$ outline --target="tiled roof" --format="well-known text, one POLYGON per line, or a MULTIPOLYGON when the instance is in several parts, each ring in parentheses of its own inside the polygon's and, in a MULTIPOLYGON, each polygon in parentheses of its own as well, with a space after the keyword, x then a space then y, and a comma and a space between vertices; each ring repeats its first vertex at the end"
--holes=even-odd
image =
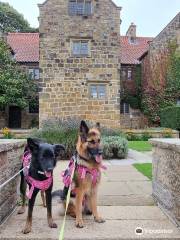
POLYGON ((148 47, 148 42, 153 40, 153 38, 147 37, 136 37, 136 42, 132 44, 130 41, 129 37, 125 36, 121 36, 120 38, 121 46, 121 63, 124 64, 138 64, 139 62, 139 60, 138 59, 147 51, 148 47))
MULTIPOLYGON (((9 33, 7 37, 7 41, 14 53, 15 53, 15 57, 18 62, 39 62, 39 33, 9 33)), ((147 51, 148 47, 148 42, 153 40, 152 39, 154 38, 144 37, 137 37, 136 39, 136 43, 134 44, 130 43, 129 38, 126 36, 122 36, 120 37, 121 47, 121 63, 124 64, 136 64, 140 61, 138 59, 147 51)))
POLYGON ((7 43, 9 44, 13 51, 14 52, 16 61, 21 62, 39 62, 39 33, 9 33, 7 37, 7 43))

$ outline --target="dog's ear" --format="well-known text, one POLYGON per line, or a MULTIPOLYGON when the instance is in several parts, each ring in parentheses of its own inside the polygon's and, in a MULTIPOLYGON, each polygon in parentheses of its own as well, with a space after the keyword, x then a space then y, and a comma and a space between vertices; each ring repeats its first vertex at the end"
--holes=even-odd
POLYGON ((60 144, 57 144, 53 146, 54 148, 55 157, 57 157, 60 153, 61 151, 65 151, 65 146, 60 144))
POLYGON ((27 140, 27 144, 28 148, 32 151, 36 151, 40 148, 39 147, 40 140, 33 138, 28 138, 27 140))
POLYGON ((80 131, 81 141, 84 142, 86 141, 87 135, 89 131, 89 129, 85 121, 82 120, 80 126, 80 131))
POLYGON ((83 120, 82 119, 80 126, 80 133, 84 135, 85 136, 88 134, 89 130, 89 129, 85 121, 83 120))
POLYGON ((100 132, 101 128, 100 123, 98 121, 96 124, 96 127, 100 132))

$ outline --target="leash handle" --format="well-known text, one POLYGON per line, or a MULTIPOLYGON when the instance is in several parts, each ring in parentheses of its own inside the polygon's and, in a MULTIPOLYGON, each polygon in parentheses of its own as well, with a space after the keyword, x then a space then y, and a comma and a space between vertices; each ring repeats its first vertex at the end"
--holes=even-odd
POLYGON ((64 238, 64 234, 66 219, 68 207, 70 200, 71 193, 72 181, 74 176, 75 168, 75 160, 77 159, 73 158, 73 168, 72 173, 70 178, 71 182, 71 185, 70 183, 66 199, 66 205, 64 217, 60 232, 59 239, 59 240, 63 240, 64 238))

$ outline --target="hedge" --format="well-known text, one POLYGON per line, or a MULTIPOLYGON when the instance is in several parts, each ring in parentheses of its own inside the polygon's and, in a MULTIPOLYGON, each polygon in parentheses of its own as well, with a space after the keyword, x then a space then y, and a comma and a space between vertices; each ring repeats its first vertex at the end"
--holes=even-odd
POLYGON ((168 107, 162 110, 160 114, 161 118, 161 127, 171 128, 173 129, 180 130, 180 106, 175 106, 171 107, 168 107))

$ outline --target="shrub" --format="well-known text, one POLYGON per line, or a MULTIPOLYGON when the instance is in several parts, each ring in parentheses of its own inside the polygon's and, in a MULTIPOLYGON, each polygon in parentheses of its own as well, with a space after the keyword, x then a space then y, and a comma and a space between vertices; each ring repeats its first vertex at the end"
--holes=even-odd
POLYGON ((142 141, 148 141, 152 136, 148 133, 150 132, 145 132, 140 136, 142 137, 140 137, 142 141))
POLYGON ((14 137, 10 130, 10 129, 5 127, 5 128, 2 129, 3 138, 6 139, 12 139, 14 137))
MULTIPOLYGON (((42 139, 42 140, 51 144, 56 144, 60 143, 65 145, 66 151, 66 155, 63 157, 68 158, 72 156, 76 149, 76 145, 80 123, 80 120, 75 118, 76 119, 69 118, 65 120, 57 120, 59 119, 53 120, 48 120, 44 122, 42 128, 39 130, 34 130, 32 134, 32 137, 36 137, 42 139)), ((101 132, 102 136, 118 136, 123 135, 119 130, 115 130, 107 128, 102 126, 101 128, 101 132)), ((95 125, 91 122, 86 121, 89 127, 93 127, 95 125)))
POLYGON ((172 138, 172 133, 173 135, 172 130, 173 129, 165 128, 167 129, 163 129, 162 134, 163 137, 166 138, 172 138))
POLYGON ((172 106, 174 107, 169 107, 162 110, 160 116, 161 114, 161 127, 169 128, 174 129, 180 130, 180 106, 172 106))
POLYGON ((140 136, 139 136, 132 131, 134 130, 130 130, 126 132, 126 137, 128 141, 139 141, 140 140, 140 136))
POLYGON ((70 158, 75 151, 76 149, 76 145, 78 133, 78 129, 76 121, 68 121, 50 120, 52 121, 47 121, 45 122, 40 130, 34 130, 32 136, 32 137, 36 137, 41 139, 46 142, 52 144, 56 144, 61 143, 59 144, 64 144, 66 149, 66 153, 64 157, 66 158, 70 158))
POLYGON ((128 149, 128 143, 126 139, 122 137, 116 136, 105 136, 102 138, 103 148, 103 154, 105 159, 117 158, 122 159, 127 157, 128 149))

